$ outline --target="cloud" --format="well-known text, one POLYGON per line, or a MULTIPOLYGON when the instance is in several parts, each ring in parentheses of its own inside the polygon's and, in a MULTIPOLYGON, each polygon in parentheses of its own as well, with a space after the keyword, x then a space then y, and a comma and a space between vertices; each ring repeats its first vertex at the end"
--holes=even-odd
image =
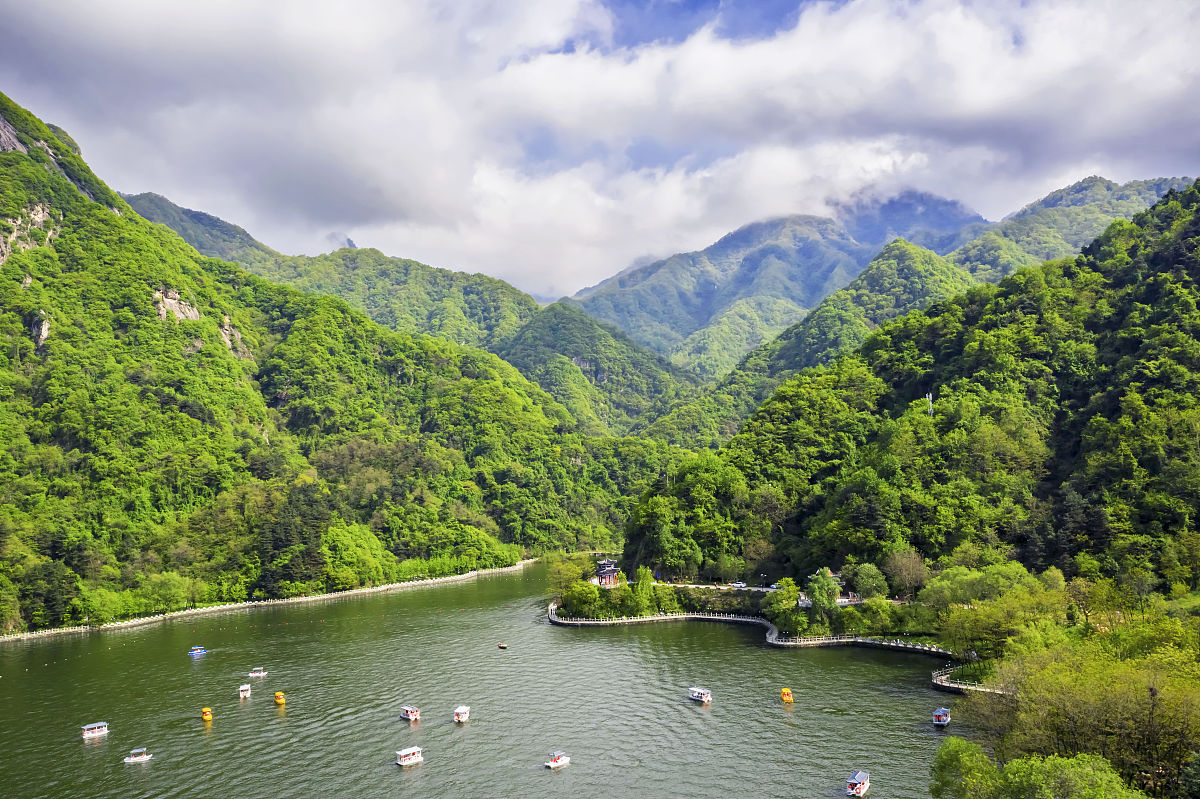
POLYGON ((331 230, 343 231, 362 245, 448 267, 493 274, 540 293, 568 293, 611 274, 641 255, 701 248, 739 225, 771 215, 824 211, 827 201, 869 186, 882 190, 912 186, 953 196, 994 218, 1087 173, 1122 179, 1197 172, 1200 72, 1192 56, 1200 9, 1187 0, 1162 0, 1152 8, 1116 0, 1077 0, 980 3, 934 0, 783 4, 743 24, 734 3, 699 4, 708 16, 660 2, 639 8, 590 0, 349 2, 61 3, 38 5, 0 0, 0 90, 72 133, 101 177, 125 192, 150 190, 234 221, 283 251, 321 251, 331 230), (633 27, 663 36, 629 37, 633 27))

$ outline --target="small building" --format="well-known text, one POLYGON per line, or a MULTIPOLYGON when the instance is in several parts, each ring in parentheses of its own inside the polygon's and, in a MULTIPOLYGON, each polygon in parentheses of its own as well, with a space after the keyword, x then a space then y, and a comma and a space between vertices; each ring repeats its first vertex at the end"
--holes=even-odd
POLYGON ((618 583, 619 570, 615 561, 609 559, 605 559, 597 562, 596 573, 597 584, 601 587, 609 588, 616 587, 618 583))

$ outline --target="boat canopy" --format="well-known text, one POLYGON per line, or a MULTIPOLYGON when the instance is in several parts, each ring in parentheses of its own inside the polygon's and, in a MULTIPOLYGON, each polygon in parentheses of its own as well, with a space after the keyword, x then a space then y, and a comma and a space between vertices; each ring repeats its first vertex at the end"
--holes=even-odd
POLYGON ((935 715, 949 715, 950 711, 948 708, 942 707, 935 710, 935 715))
POLYGON ((850 777, 848 781, 851 784, 860 784, 869 780, 869 773, 862 771, 855 771, 850 777))
POLYGON ((423 748, 414 746, 406 749, 401 750, 397 753, 402 757, 406 757, 421 753, 423 748))
POLYGON ((456 707, 454 713, 466 713, 470 710, 469 706, 463 705, 459 705, 461 706, 456 707))
POLYGON ((108 726, 108 722, 98 722, 81 726, 83 730, 91 730, 99 728, 103 728, 108 726))
POLYGON ((550 760, 556 760, 566 755, 566 752, 561 750, 556 750, 549 753, 550 760))
POLYGON ((417 707, 410 705, 403 705, 402 708, 403 711, 409 711, 407 712, 417 711, 418 709, 417 707))
POLYGON ((143 748, 138 748, 130 750, 130 755, 134 756, 146 753, 148 748, 142 747, 143 748))

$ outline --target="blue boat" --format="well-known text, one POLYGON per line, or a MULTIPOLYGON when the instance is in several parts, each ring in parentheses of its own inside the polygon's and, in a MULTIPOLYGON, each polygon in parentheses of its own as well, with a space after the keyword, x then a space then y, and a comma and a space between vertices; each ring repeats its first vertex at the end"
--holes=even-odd
POLYGON ((192 646, 188 653, 190 657, 194 657, 201 656, 207 654, 207 649, 202 646, 192 646))

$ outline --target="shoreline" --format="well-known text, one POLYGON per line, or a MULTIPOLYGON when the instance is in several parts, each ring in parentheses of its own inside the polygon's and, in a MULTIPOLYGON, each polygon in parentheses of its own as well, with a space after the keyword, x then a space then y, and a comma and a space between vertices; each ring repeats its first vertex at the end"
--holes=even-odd
MULTIPOLYGON (((553 625, 579 628, 593 626, 620 626, 634 624, 673 621, 708 621, 738 624, 752 624, 766 627, 766 645, 779 648, 800 648, 846 646, 883 649, 954 659, 953 653, 936 645, 910 643, 897 639, 889 640, 864 636, 849 635, 789 638, 779 636, 776 626, 764 617, 714 613, 678 613, 608 619, 561 618, 557 614, 555 601, 547 606, 547 620, 553 625)), ((931 687, 940 691, 960 694, 975 691, 1004 695, 1005 691, 975 683, 962 682, 949 679, 956 666, 950 665, 933 672, 930 679, 931 687)))
POLYGON ((474 570, 462 574, 353 589, 344 591, 268 600, 253 600, 196 608, 192 608, 97 625, 82 625, 0 635, 0 645, 11 642, 35 640, 53 636, 115 631, 134 628, 181 618, 186 618, 240 610, 250 610, 261 607, 335 600, 343 598, 424 588, 469 581, 480 576, 518 571, 539 560, 538 558, 523 559, 512 566, 474 570))

